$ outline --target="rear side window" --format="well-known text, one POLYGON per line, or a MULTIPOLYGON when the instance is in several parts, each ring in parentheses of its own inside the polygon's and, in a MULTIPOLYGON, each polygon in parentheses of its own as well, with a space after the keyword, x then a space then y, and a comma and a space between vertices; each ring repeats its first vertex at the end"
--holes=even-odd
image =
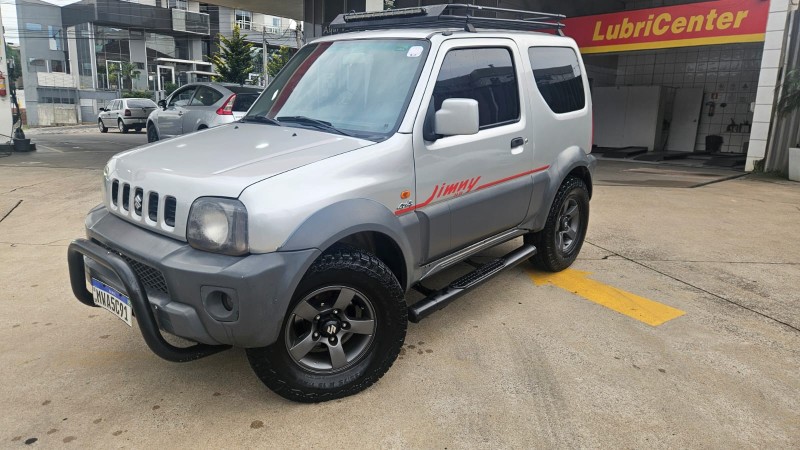
POLYGON ((438 111, 444 100, 452 98, 468 98, 478 101, 480 124, 481 128, 517 121, 520 114, 519 89, 511 53, 508 48, 472 48, 451 50, 445 57, 433 91, 434 109, 438 111))
POLYGON ((223 98, 223 94, 214 89, 204 86, 202 86, 197 89, 197 92, 191 101, 190 106, 209 106, 213 105, 223 98))
POLYGON ((259 94, 255 93, 237 93, 234 102, 233 107, 233 111, 240 112, 244 112, 248 111, 257 98, 258 98, 259 94))
POLYGON ((582 109, 585 105, 585 94, 580 66, 577 55, 573 49, 564 47, 531 47, 528 51, 535 81, 538 88, 545 101, 554 113, 565 113, 582 109))

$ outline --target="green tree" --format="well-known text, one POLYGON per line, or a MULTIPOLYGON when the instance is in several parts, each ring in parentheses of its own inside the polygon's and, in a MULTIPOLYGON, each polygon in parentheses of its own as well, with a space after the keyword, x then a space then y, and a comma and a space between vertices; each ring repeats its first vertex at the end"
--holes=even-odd
POLYGON ((267 64, 267 72, 270 77, 275 77, 285 65, 289 60, 292 56, 294 52, 290 47, 286 46, 281 46, 278 51, 271 54, 269 60, 267 64))
POLYGON ((117 80, 122 79, 122 82, 120 88, 124 88, 125 81, 127 80, 131 90, 132 88, 132 80, 136 79, 140 76, 141 72, 136 66, 135 64, 128 62, 123 62, 120 64, 112 63, 108 65, 109 71, 109 79, 110 83, 117 83, 117 80))
POLYGON ((210 60, 213 64, 216 72, 220 76, 214 77, 216 81, 221 81, 242 84, 247 80, 249 74, 255 70, 252 59, 252 44, 248 42, 242 37, 238 26, 234 26, 233 32, 231 38, 227 38, 220 34, 218 37, 220 50, 211 56, 210 60))

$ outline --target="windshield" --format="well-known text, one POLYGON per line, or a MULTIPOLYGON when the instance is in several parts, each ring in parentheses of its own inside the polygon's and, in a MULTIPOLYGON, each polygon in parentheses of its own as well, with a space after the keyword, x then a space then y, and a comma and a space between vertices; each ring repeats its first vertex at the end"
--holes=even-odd
POLYGON ((373 140, 385 139, 394 133, 400 122, 427 55, 429 43, 423 40, 380 40, 374 39, 325 42, 306 46, 291 60, 250 109, 247 117, 263 116, 280 121, 282 125, 306 127, 314 125, 311 120, 327 124, 345 134, 373 140))

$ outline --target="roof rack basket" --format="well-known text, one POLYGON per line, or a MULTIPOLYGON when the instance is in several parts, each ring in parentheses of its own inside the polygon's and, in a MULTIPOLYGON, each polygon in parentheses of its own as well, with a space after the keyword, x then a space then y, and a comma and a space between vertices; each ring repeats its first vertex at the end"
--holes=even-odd
POLYGON ((467 4, 442 4, 420 7, 416 7, 370 12, 355 12, 338 15, 329 25, 329 32, 333 34, 354 31, 413 28, 456 28, 473 31, 477 28, 532 31, 539 30, 554 30, 559 33, 563 25, 560 21, 566 17, 560 14, 553 14, 467 4))

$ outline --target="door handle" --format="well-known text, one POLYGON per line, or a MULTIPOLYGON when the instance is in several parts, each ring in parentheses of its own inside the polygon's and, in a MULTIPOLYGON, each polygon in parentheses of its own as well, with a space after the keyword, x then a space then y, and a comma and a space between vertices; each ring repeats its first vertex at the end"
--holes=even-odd
POLYGON ((511 148, 519 147, 520 146, 524 145, 525 141, 522 137, 516 137, 511 140, 511 148))

